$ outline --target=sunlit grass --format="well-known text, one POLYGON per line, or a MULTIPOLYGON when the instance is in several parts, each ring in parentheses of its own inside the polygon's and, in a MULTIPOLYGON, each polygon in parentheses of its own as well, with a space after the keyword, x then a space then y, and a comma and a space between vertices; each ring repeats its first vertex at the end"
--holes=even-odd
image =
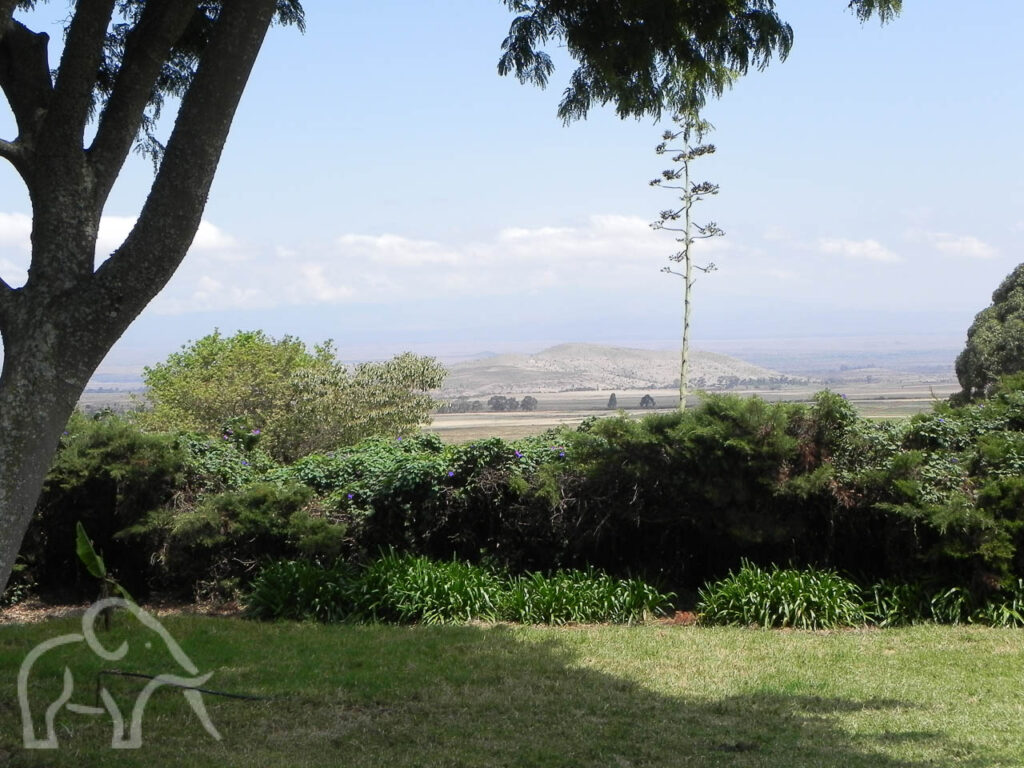
MULTIPOLYGON (((202 730, 181 694, 163 689, 148 704, 142 750, 111 751, 109 720, 64 711, 58 719, 61 749, 44 753, 23 750, 14 680, 24 654, 37 642, 80 628, 76 620, 0 628, 0 763, 21 766, 227 766, 793 766, 1018 766, 1024 763, 1024 635, 1018 630, 927 625, 895 630, 812 632, 682 627, 663 625, 547 628, 498 625, 425 627, 265 624, 218 618, 170 617, 164 623, 203 672, 212 670, 211 688, 271 697, 261 702, 204 697, 224 741, 216 742, 202 730)), ((78 685, 74 701, 91 704, 96 671, 105 666, 85 649, 72 647, 40 661, 32 694, 40 709, 59 693, 64 663, 73 667, 78 685)), ((142 648, 142 631, 130 631, 130 618, 118 617, 107 646, 129 639, 133 661, 105 665, 144 672, 172 671, 165 651, 142 648)), ((124 679, 106 682, 125 710, 141 685, 124 679)))

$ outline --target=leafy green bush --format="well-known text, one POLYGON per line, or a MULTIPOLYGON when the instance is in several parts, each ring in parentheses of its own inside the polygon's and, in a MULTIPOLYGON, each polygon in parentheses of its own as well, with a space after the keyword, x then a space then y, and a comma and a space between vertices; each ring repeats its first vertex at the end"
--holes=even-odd
POLYGON ((706 624, 817 629, 864 624, 865 616, 859 587, 832 571, 809 568, 804 570, 772 568, 766 570, 745 561, 738 571, 721 580, 700 589, 697 610, 701 622, 706 624))
POLYGON ((502 619, 519 623, 550 624, 609 622, 616 623, 634 623, 664 612, 674 595, 661 593, 651 586, 638 579, 619 580, 590 568, 584 571, 561 571, 549 576, 536 572, 527 574, 511 579, 501 601, 500 614, 502 619))
POLYGON ((889 581, 884 581, 876 584, 866 591, 865 600, 865 615, 869 622, 881 627, 893 627, 914 624, 930 618, 930 601, 924 589, 918 584, 905 584, 889 581))
POLYGON ((245 601, 249 616, 265 619, 308 619, 334 621, 348 618, 403 623, 443 624, 501 620, 528 623, 607 622, 628 623, 642 620, 664 610, 673 595, 661 593, 639 580, 617 580, 595 570, 562 572, 549 576, 533 572, 514 578, 492 569, 457 561, 434 561, 424 557, 391 551, 372 562, 361 571, 339 564, 326 568, 313 561, 281 562, 267 566, 255 580, 245 601))
POLYGON ((971 618, 975 621, 995 626, 1008 627, 1024 627, 1024 579, 1017 579, 1013 585, 1002 589, 990 596, 986 603, 977 610, 971 618))
POLYGON ((498 607, 503 589, 501 579, 489 569, 457 561, 436 562, 420 556, 390 552, 370 564, 361 580, 360 609, 370 619, 403 623, 448 624, 475 620, 494 621, 498 615, 498 607))
POLYGON ((141 522, 148 514, 168 504, 183 485, 186 471, 186 456, 173 435, 143 433, 130 419, 106 412, 90 418, 77 412, 71 419, 47 478, 31 525, 22 548, 23 559, 40 592, 64 599, 93 598, 95 585, 80 566, 76 554, 76 523, 82 523, 92 536, 96 546, 118 579, 135 595, 145 596, 151 571, 150 551, 121 538, 124 532, 141 522))
POLYGON ((411 433, 428 420, 434 404, 427 392, 441 385, 446 372, 435 360, 406 353, 385 362, 365 363, 349 368, 337 362, 331 341, 308 350, 301 340, 288 336, 276 340, 259 331, 240 332, 225 338, 216 331, 170 355, 166 361, 145 369, 144 378, 152 408, 142 416, 154 428, 199 432, 250 449, 257 441, 275 460, 292 461, 307 454, 354 443, 371 435, 411 433))
POLYGON ((181 509, 166 507, 149 516, 145 524, 135 527, 131 533, 154 549, 161 574, 160 585, 163 589, 212 597, 227 597, 251 580, 262 562, 301 555, 335 559, 345 546, 346 532, 344 526, 317 512, 310 488, 296 484, 256 483, 235 491, 227 491, 202 498, 195 505, 181 509))
POLYGON ((324 622, 340 621, 348 618, 358 611, 357 597, 359 593, 358 569, 339 561, 329 568, 311 560, 273 562, 263 569, 245 598, 246 615, 258 619, 314 620, 324 622))

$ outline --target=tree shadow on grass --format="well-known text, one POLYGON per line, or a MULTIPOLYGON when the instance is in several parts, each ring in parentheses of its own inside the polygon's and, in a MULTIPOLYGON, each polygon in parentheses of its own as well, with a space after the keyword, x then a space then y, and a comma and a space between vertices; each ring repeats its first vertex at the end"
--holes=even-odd
MULTIPOLYGON (((209 766, 467 766, 662 766, 910 768, 956 760, 957 765, 978 767, 1012 763, 1006 756, 989 754, 961 737, 911 727, 912 722, 935 722, 933 717, 915 718, 916 702, 891 699, 860 700, 760 690, 701 697, 651 688, 625 676, 596 670, 592 658, 609 656, 609 646, 594 649, 585 642, 566 643, 558 633, 526 632, 506 627, 325 627, 192 619, 190 625, 170 623, 171 632, 189 636, 182 642, 201 668, 215 671, 210 686, 271 696, 269 701, 247 702, 207 697, 207 707, 224 740, 212 741, 174 695, 155 696, 147 713, 144 747, 135 751, 112 751, 106 725, 89 722, 65 729, 67 745, 43 755, 7 745, 17 724, 9 707, 0 707, 6 754, 12 765, 209 766), (910 715, 903 729, 899 713, 910 715)), ((138 690, 123 680, 112 693, 128 702, 138 690)))

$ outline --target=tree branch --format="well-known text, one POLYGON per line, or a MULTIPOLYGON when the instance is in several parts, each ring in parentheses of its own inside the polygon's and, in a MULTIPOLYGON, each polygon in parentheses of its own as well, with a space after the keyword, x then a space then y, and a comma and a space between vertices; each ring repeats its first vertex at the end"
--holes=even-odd
POLYGON ((45 142, 49 148, 63 154, 82 151, 85 127, 94 106, 94 91, 98 71, 102 60, 108 25, 111 21, 116 0, 78 0, 73 17, 69 26, 50 105, 40 130, 40 142, 45 142))
POLYGON ((0 334, 8 327, 8 318, 13 299, 16 294, 15 290, 0 276, 0 334))
POLYGON ((4 140, 0 140, 0 157, 9 161, 23 178, 27 178, 29 172, 28 167, 28 158, 23 144, 19 141, 12 142, 4 140))
POLYGON ((100 119, 97 133, 89 153, 96 177, 98 200, 105 200, 138 134, 146 107, 150 101, 158 79, 172 47, 180 37, 196 9, 194 0, 149 0, 143 10, 142 16, 126 41, 124 56, 114 85, 100 119))
POLYGON ((88 299, 117 310, 125 327, 166 284, 184 257, 199 226, 206 199, 237 107, 274 13, 277 0, 225 0, 190 87, 182 99, 176 122, 154 184, 133 230, 119 249, 98 269, 93 287, 100 293, 88 299))
POLYGON ((0 84, 16 119, 20 137, 26 140, 30 140, 40 117, 47 107, 52 91, 52 87, 47 48, 49 37, 44 33, 36 34, 19 22, 9 18, 0 17, 0 84))

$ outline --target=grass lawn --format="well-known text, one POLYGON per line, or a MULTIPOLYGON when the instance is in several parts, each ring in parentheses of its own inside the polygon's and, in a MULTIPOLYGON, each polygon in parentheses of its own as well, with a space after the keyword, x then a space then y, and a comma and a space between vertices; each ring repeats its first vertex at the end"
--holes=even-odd
MULTIPOLYGON (((27 650, 46 639, 81 630, 76 618, 0 628, 0 766, 344 766, 742 766, 801 767, 1022 766, 1024 758, 1024 632, 970 627, 938 627, 822 633, 661 626, 547 628, 498 626, 414 627, 259 624, 235 619, 176 616, 163 623, 203 672, 213 671, 210 688, 273 697, 260 702, 203 696, 222 741, 214 741, 202 728, 180 692, 160 688, 146 707, 141 750, 111 750, 109 717, 61 711, 57 718, 58 750, 23 750, 15 680, 27 650)), ((38 661, 30 691, 38 723, 46 706, 60 694, 64 665, 72 667, 78 687, 71 702, 92 705, 98 669, 182 673, 152 636, 123 614, 101 639, 110 649, 127 638, 131 648, 124 662, 102 662, 81 644, 54 649, 38 661)), ((122 710, 128 711, 144 680, 103 678, 122 710)))

